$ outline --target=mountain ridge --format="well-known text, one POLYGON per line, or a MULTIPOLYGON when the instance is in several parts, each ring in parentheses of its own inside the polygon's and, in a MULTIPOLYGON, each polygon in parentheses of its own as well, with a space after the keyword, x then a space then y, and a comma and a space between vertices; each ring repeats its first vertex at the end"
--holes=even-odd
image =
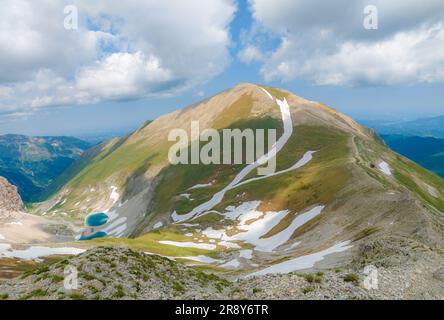
POLYGON ((87 244, 93 245, 118 244, 193 261, 203 255, 201 263, 226 272, 252 272, 269 267, 280 268, 279 261, 289 261, 314 254, 322 257, 333 254, 338 257, 332 264, 360 255, 358 247, 377 238, 411 238, 435 246, 443 243, 444 184, 442 179, 390 150, 375 133, 325 105, 300 98, 285 90, 248 84, 241 84, 188 108, 165 115, 142 127, 123 139, 111 141, 102 146, 100 152, 54 196, 37 207, 34 213, 62 218, 81 227, 86 216, 102 211, 109 219, 105 224, 88 233, 88 239, 101 235, 87 244), (169 165, 167 158, 168 149, 172 144, 167 138, 169 130, 182 128, 190 134, 190 121, 199 120, 201 129, 248 128, 277 129, 279 139, 285 134, 285 123, 278 106, 288 103, 292 131, 277 157, 277 174, 256 180, 253 172, 242 178, 247 181, 226 192, 214 206, 189 218, 185 215, 208 201, 238 175, 245 165, 169 165), (304 160, 309 150, 316 152, 304 160))

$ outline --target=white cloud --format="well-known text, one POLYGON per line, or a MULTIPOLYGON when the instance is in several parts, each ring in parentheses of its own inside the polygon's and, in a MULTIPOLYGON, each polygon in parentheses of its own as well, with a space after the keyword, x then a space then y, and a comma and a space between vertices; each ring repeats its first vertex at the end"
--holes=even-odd
POLYGON ((97 47, 102 37, 106 37, 105 33, 91 31, 81 28, 76 32, 69 32, 63 28, 63 1, 58 2, 54 1, 6 0, 0 0, 0 48, 0 71, 0 84, 6 82, 26 81, 33 77, 39 70, 49 68, 61 74, 70 74, 80 65, 96 58, 97 54, 97 47))
POLYGON ((252 62, 254 62, 263 61, 264 57, 264 55, 259 49, 254 46, 250 45, 248 45, 248 46, 242 49, 238 54, 238 58, 243 62, 248 64, 252 62))
POLYGON ((203 97, 205 94, 206 93, 202 90, 201 90, 197 92, 196 91, 195 96, 199 97, 203 97))
POLYGON ((172 94, 207 81, 224 70, 229 61, 228 47, 230 43, 228 27, 236 9, 233 0, 202 1, 198 0, 142 1, 130 0, 126 1, 112 0, 100 2, 86 0, 68 1, 44 0, 40 1, 24 0, 0 0, 0 70, 0 113, 59 105, 92 103, 107 100, 135 99, 152 95, 172 94), (64 15, 63 9, 66 4, 76 4, 79 14, 79 30, 66 30, 63 26, 64 15))
POLYGON ((92 100, 97 99, 113 99, 120 98, 127 99, 136 98, 147 94, 153 90, 155 94, 159 83, 166 84, 173 79, 172 72, 161 67, 159 59, 153 56, 146 57, 142 52, 139 51, 133 54, 127 53, 116 53, 112 54, 96 64, 90 67, 85 68, 80 71, 76 79, 77 91, 88 93, 92 100))
POLYGON ((368 3, 362 0, 352 1, 341 0, 327 1, 277 0, 272 2, 261 0, 251 0, 250 3, 254 18, 263 27, 281 38, 280 45, 270 52, 261 50, 267 53, 261 69, 261 74, 265 81, 287 81, 297 79, 305 79, 321 85, 386 85, 444 81, 444 48, 442 44, 444 39, 444 2, 437 0, 416 1, 412 0, 399 0, 388 1, 376 0, 372 2, 378 8, 379 18, 379 30, 367 30, 363 28, 363 9, 368 3))

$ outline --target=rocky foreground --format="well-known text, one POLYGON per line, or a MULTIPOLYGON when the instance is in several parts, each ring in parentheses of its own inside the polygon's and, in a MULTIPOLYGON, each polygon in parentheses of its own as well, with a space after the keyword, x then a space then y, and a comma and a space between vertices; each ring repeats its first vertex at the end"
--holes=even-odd
POLYGON ((211 299, 220 299, 226 296, 226 292, 230 285, 228 281, 213 275, 196 270, 157 255, 149 255, 123 248, 100 247, 88 251, 78 256, 62 260, 49 265, 44 265, 34 270, 25 273, 18 278, 0 282, 0 296, 4 299, 211 299), (73 288, 74 284, 65 274, 74 275, 72 267, 77 271, 77 289, 73 288))
POLYGON ((57 261, 23 273, 20 277, 0 282, 0 299, 7 299, 444 299, 444 268, 442 256, 429 248, 408 242, 404 245, 392 248, 376 243, 362 247, 360 257, 347 267, 307 272, 296 272, 288 274, 278 274, 255 277, 240 277, 227 279, 156 255, 150 255, 125 248, 102 247, 89 250, 81 255, 57 261), (362 266, 366 265, 370 258, 378 270, 378 287, 369 288, 364 284, 366 278, 362 266), (77 270, 78 285, 77 289, 68 287, 73 283, 66 280, 65 275, 70 266, 77 270))

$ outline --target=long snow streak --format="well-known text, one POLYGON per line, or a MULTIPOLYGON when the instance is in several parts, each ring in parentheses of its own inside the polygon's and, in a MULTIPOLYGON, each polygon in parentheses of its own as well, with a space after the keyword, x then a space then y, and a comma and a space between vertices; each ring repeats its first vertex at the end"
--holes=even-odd
POLYGON ((243 184, 273 176, 293 170, 300 167, 310 161, 315 151, 308 151, 299 162, 287 169, 268 175, 250 179, 242 182, 243 179, 251 172, 276 156, 279 151, 285 146, 293 132, 293 126, 290 112, 290 108, 286 99, 281 100, 273 98, 273 96, 266 90, 262 88, 269 98, 276 101, 277 105, 279 106, 282 118, 284 131, 282 135, 270 149, 268 153, 265 154, 258 159, 241 170, 229 184, 221 190, 214 194, 210 200, 199 205, 189 212, 185 214, 177 214, 175 210, 172 215, 173 222, 179 222, 190 219, 211 209, 221 202, 226 192, 243 184))

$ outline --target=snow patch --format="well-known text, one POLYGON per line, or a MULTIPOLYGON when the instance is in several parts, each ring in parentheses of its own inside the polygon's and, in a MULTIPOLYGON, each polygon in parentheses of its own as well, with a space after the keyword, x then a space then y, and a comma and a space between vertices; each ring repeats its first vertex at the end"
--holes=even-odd
POLYGON ((238 268, 240 265, 240 263, 238 259, 234 259, 224 264, 220 265, 220 267, 225 268, 238 268))
POLYGON ((218 245, 222 246, 226 248, 233 249, 240 249, 241 247, 237 244, 232 242, 226 241, 221 241, 217 243, 219 244, 218 245))
POLYGON ((277 212, 270 211, 265 213, 256 210, 261 201, 251 201, 242 204, 235 208, 231 206, 229 211, 224 214, 227 218, 238 220, 237 228, 239 232, 231 236, 227 235, 227 229, 216 230, 210 227, 201 232, 208 238, 219 239, 225 241, 242 241, 254 245, 256 250, 266 252, 271 252, 288 241, 291 237, 295 230, 320 214, 325 206, 319 206, 315 207, 310 210, 295 217, 290 225, 279 233, 267 238, 261 238, 282 221, 289 213, 288 209, 277 212))
POLYGON ((11 245, 7 244, 0 244, 0 257, 11 258, 18 258, 27 260, 31 260, 46 256, 55 255, 76 255, 82 253, 87 250, 71 247, 50 247, 36 246, 32 246, 26 249, 20 250, 11 249, 11 245))
POLYGON ((171 216, 174 222, 187 220, 195 216, 211 209, 221 202, 226 192, 238 186, 239 184, 250 172, 266 163, 271 159, 275 157, 279 151, 283 148, 291 136, 293 131, 293 125, 291 117, 290 108, 285 98, 282 100, 276 99, 276 102, 279 106, 283 122, 284 131, 280 138, 271 147, 269 151, 254 162, 244 167, 234 178, 228 185, 218 192, 214 194, 212 198, 206 202, 201 204, 188 213, 180 215, 179 216, 175 210, 171 216))
POLYGON ((297 229, 320 214, 325 206, 318 206, 304 213, 297 216, 287 228, 280 232, 270 237, 266 238, 258 239, 255 244, 256 244, 256 249, 262 251, 270 252, 274 250, 278 247, 286 243, 291 237, 296 229, 297 229))
POLYGON ((253 250, 242 250, 239 252, 239 256, 240 258, 251 259, 252 257, 253 250))
POLYGON ((216 249, 216 245, 212 244, 201 243, 187 242, 179 242, 175 241, 161 240, 162 241, 157 241, 162 244, 180 247, 196 248, 201 249, 208 250, 212 250, 216 249))
POLYGON ((10 222, 4 224, 6 225, 23 225, 23 223, 22 222, 14 221, 15 222, 10 222))
POLYGON ((194 227, 199 225, 197 224, 183 223, 179 225, 182 225, 180 226, 189 227, 194 227))
MULTIPOLYGON (((120 225, 111 230, 112 231, 107 232, 108 235, 111 236, 121 237, 123 235, 127 228, 127 223, 124 223, 120 225)), ((125 220, 127 219, 125 218, 124 218, 125 220)))
POLYGON ((194 261, 199 262, 210 264, 220 263, 224 261, 217 259, 216 259, 202 255, 197 255, 199 256, 192 256, 176 257, 176 259, 185 259, 194 261))
POLYGON ((263 88, 261 88, 267 95, 270 99, 274 100, 273 96, 265 89, 263 88))
POLYGON ((212 227, 208 227, 208 228, 202 231, 202 234, 209 238, 221 239, 225 234, 225 230, 224 229, 218 230, 213 229, 212 227))
POLYGON ((117 218, 119 214, 115 214, 111 220, 110 218, 110 223, 108 223, 105 227, 100 230, 104 232, 109 236, 120 237, 123 235, 127 228, 127 218, 125 217, 121 217, 117 218))
POLYGON ((117 191, 117 187, 113 186, 111 186, 111 189, 112 191, 110 195, 110 198, 113 202, 114 205, 119 199, 120 197, 120 195, 117 191))
POLYGON ((278 175, 292 171, 297 169, 305 165, 312 160, 313 156, 313 154, 317 152, 315 151, 307 151, 299 161, 297 162, 292 166, 286 169, 272 173, 265 175, 257 177, 252 178, 239 183, 236 187, 255 181, 264 179, 278 175))
POLYGON ((438 192, 436 189, 431 186, 426 186, 428 187, 428 191, 430 195, 436 198, 438 198, 439 197, 438 192))
POLYGON ((316 263, 324 259, 324 257, 330 254, 342 252, 352 247, 352 245, 349 245, 350 241, 344 241, 334 245, 331 247, 321 251, 311 254, 299 257, 280 263, 271 266, 261 270, 253 273, 246 277, 255 276, 260 276, 268 274, 279 273, 287 273, 292 272, 298 270, 308 269, 313 267, 316 263))
POLYGON ((381 172, 382 172, 386 175, 389 176, 393 175, 392 174, 390 167, 388 163, 384 161, 381 161, 378 165, 379 168, 381 172))
POLYGON ((288 250, 290 250, 298 246, 298 245, 302 242, 298 241, 292 244, 291 245, 288 250))
POLYGON ((158 222, 153 225, 153 230, 156 229, 157 229, 163 226, 163 222, 161 221, 158 222))
POLYGON ((241 225, 237 226, 240 232, 231 236, 225 235, 222 240, 239 240, 254 245, 256 250, 267 252, 271 252, 276 246, 272 239, 271 243, 268 238, 261 239, 262 236, 266 234, 272 229, 288 214, 287 210, 276 212, 272 212, 272 211, 264 213, 262 218, 255 221, 249 224, 241 225))
POLYGON ((188 190, 190 190, 194 189, 207 187, 212 185, 212 182, 208 182, 210 183, 202 184, 197 184, 189 188, 188 190))

